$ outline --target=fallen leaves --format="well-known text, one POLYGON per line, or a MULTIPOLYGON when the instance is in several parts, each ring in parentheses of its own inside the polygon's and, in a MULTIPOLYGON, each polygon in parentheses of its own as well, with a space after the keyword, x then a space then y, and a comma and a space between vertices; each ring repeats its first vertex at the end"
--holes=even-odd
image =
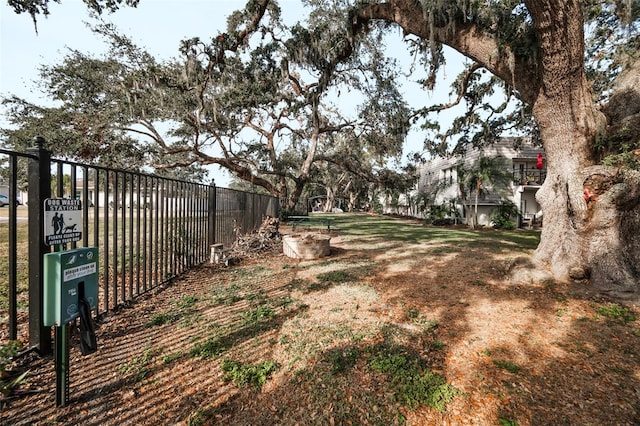
MULTIPOLYGON (((161 357, 188 352, 205 331, 218 333, 238 322, 234 316, 249 308, 250 301, 225 299, 230 305, 216 304, 211 290, 235 283, 239 276, 204 267, 193 271, 170 286, 116 313, 98 327, 100 350, 91 357, 72 357, 71 407, 58 410, 53 404, 54 372, 50 358, 30 359, 30 386, 44 391, 13 401, 0 412, 0 424, 26 424, 49 418, 60 424, 167 424, 202 418, 210 424, 236 425, 263 424, 304 425, 318 423, 334 425, 373 423, 387 412, 401 413, 408 425, 496 425, 500 418, 522 426, 542 424, 635 424, 640 416, 640 327, 638 322, 621 323, 600 318, 596 309, 603 304, 585 297, 571 284, 554 283, 552 292, 545 283, 515 286, 497 277, 500 263, 509 257, 481 247, 457 247, 445 256, 426 256, 429 242, 410 244, 389 250, 385 241, 355 250, 344 235, 337 255, 315 263, 293 265, 279 253, 271 252, 232 268, 251 277, 251 293, 263 295, 270 301, 299 298, 304 310, 277 310, 272 329, 243 334, 242 348, 235 355, 259 357, 283 356, 278 361, 292 370, 277 373, 259 392, 224 382, 218 358, 203 359, 178 356, 162 363, 161 357), (382 378, 358 363, 341 380, 323 381, 318 375, 330 366, 320 356, 339 345, 376 345, 392 334, 418 353, 464 395, 455 397, 442 413, 423 406, 411 411, 394 405, 393 396, 381 384, 382 378), (169 310, 185 293, 202 295, 197 307, 202 319, 193 329, 175 324, 147 327, 150 316, 169 310), (311 283, 320 272, 364 263, 373 271, 359 280, 356 294, 350 285, 332 283, 316 287, 292 288, 300 277, 311 283), (159 353, 140 382, 128 383, 118 369, 152 345, 159 353), (512 373, 495 365, 494 360, 520 368, 512 373), (434 320, 438 327, 427 327, 414 318, 434 320), (315 333, 328 337, 301 345, 315 333), (264 273, 257 279, 253 268, 259 266, 264 273), (392 267, 401 260, 403 268, 392 267)), ((638 307, 630 309, 638 316, 638 307)))

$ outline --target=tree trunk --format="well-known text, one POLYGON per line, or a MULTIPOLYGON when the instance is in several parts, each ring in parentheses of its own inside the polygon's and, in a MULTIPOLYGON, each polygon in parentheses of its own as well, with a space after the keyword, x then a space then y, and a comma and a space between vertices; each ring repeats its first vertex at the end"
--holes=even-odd
POLYGON ((326 196, 327 196, 325 205, 323 211, 326 212, 330 212, 332 211, 335 200, 335 193, 332 188, 329 185, 326 189, 326 196))
POLYGON ((470 220, 471 218, 470 226, 468 226, 472 229, 475 229, 477 225, 477 198, 475 192, 472 200, 470 200, 469 204, 470 220))
POLYGON ((475 227, 473 209, 473 204, 471 198, 469 198, 468 203, 466 199, 467 198, 462 198, 464 209, 465 207, 467 219, 466 224, 472 229, 476 228, 475 227))
POLYGON ((353 212, 355 208, 355 204, 357 200, 358 194, 350 190, 349 195, 348 212, 353 212))
POLYGON ((589 164, 586 149, 588 136, 583 129, 579 129, 573 119, 574 115, 571 106, 565 105, 563 100, 557 101, 551 99, 538 101, 535 108, 539 110, 536 116, 540 127, 545 149, 547 165, 547 177, 536 196, 544 215, 541 242, 534 256, 535 261, 549 266, 554 277, 560 279, 567 279, 572 269, 574 276, 580 275, 579 268, 585 268, 583 258, 584 242, 581 234, 585 226, 587 204, 584 199, 580 171, 589 164))
MULTIPOLYGON (((405 32, 444 43, 476 61, 517 90, 523 101, 531 105, 541 134, 547 161, 547 178, 537 194, 544 215, 541 242, 533 257, 535 265, 556 279, 589 279, 594 291, 629 300, 640 301, 640 172, 607 169, 597 165, 591 148, 598 134, 620 123, 607 123, 603 114, 596 109, 584 67, 584 22, 582 4, 579 0, 523 0, 531 16, 538 48, 529 54, 514 55, 515 50, 500 48, 503 42, 487 28, 476 28, 472 21, 457 22, 455 31, 431 31, 431 26, 426 22, 421 3, 414 0, 388 0, 378 4, 370 4, 359 9, 353 23, 354 32, 360 32, 369 20, 380 19, 399 24, 405 32)), ((639 108, 627 108, 631 114, 640 111, 640 95, 636 84, 633 88, 639 108)))
MULTIPOLYGON (((548 267, 554 278, 562 280, 571 279, 589 279, 595 290, 619 299, 638 299, 640 279, 640 172, 624 171, 592 165, 589 147, 595 136, 595 122, 589 108, 577 105, 573 108, 567 104, 569 99, 578 99, 574 91, 574 96, 567 96, 565 101, 555 99, 538 103, 536 116, 542 132, 548 168, 547 178, 536 196, 544 214, 541 241, 532 259, 539 265, 548 267), (582 111, 582 121, 576 119, 575 111, 582 111)), ((582 96, 590 98, 590 93, 585 89, 582 96)))
MULTIPOLYGON (((594 166, 595 160, 591 148, 598 132, 604 131, 604 116, 595 108, 589 83, 586 78, 583 65, 583 19, 571 19, 572 15, 582 16, 579 2, 569 2, 573 7, 558 8, 568 15, 558 20, 571 25, 554 25, 549 20, 558 18, 534 7, 530 9, 535 17, 543 55, 542 89, 533 105, 533 112, 539 126, 547 159, 547 177, 536 197, 541 205, 544 216, 541 241, 533 257, 534 262, 549 269, 553 277, 560 280, 575 279, 589 279, 594 289, 601 293, 606 293, 616 298, 637 299, 640 280, 639 224, 640 220, 639 185, 638 174, 594 166)), ((530 2, 540 7, 544 2, 530 2)))

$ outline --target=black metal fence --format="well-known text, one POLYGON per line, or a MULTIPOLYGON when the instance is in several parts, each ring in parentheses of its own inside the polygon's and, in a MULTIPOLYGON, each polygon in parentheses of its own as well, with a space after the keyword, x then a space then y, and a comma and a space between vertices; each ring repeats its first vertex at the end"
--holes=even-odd
POLYGON ((276 197, 252 193, 224 188, 216 187, 215 194, 215 241, 227 245, 233 243, 238 235, 247 233, 259 228, 262 222, 266 216, 279 217, 279 203, 276 197))
POLYGON ((8 165, 2 168, 8 182, 8 199, 19 200, 18 187, 28 184, 27 208, 10 202, 5 224, 0 222, 0 229, 6 226, 7 232, 0 234, 0 243, 8 246, 8 257, 0 257, 0 274, 6 275, 6 283, 0 279, 0 295, 2 318, 0 341, 14 340, 28 331, 29 345, 44 353, 51 352, 51 329, 42 325, 43 281, 43 255, 48 252, 84 247, 98 247, 100 256, 98 315, 102 315, 171 280, 192 267, 209 259, 211 243, 232 244, 238 234, 249 233, 258 227, 266 216, 279 216, 279 206, 277 198, 160 177, 152 175, 52 159, 49 152, 39 146, 25 153, 0 150, 8 165), (51 247, 44 240, 52 225, 45 223, 44 200, 48 198, 81 200, 81 223, 64 222, 64 228, 81 233, 80 240, 51 247), (28 176, 28 182, 19 182, 22 176, 28 176))

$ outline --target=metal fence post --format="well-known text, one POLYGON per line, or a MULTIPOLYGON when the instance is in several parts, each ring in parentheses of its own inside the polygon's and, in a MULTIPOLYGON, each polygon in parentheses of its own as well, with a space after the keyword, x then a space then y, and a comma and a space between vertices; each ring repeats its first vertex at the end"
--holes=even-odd
POLYGON ((17 203, 11 202, 17 199, 17 186, 18 158, 14 155, 9 156, 9 180, 10 184, 9 191, 9 200, 11 200, 9 204, 9 251, 8 255, 9 261, 9 284, 8 288, 9 300, 9 338, 12 340, 17 340, 18 321, 17 294, 17 234, 17 203))
POLYGON ((213 179, 208 189, 208 247, 216 243, 216 207, 217 209, 216 200, 216 187, 215 182, 213 179))
POLYGON ((31 347, 37 346, 41 355, 48 355, 52 353, 51 328, 43 326, 43 255, 51 250, 44 242, 44 199, 51 197, 51 152, 44 148, 45 140, 42 136, 35 137, 36 147, 28 149, 29 154, 37 156, 38 160, 30 159, 28 166, 28 183, 29 187, 28 194, 28 231, 29 247, 28 251, 29 261, 29 342, 31 347))

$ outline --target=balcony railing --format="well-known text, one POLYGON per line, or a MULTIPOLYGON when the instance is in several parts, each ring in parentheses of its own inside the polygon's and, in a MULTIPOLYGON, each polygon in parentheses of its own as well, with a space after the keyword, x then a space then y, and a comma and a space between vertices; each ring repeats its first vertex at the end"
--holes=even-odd
POLYGON ((546 178, 547 172, 546 168, 538 169, 534 167, 526 167, 523 169, 513 169, 513 180, 515 185, 542 185, 542 184, 546 178))

